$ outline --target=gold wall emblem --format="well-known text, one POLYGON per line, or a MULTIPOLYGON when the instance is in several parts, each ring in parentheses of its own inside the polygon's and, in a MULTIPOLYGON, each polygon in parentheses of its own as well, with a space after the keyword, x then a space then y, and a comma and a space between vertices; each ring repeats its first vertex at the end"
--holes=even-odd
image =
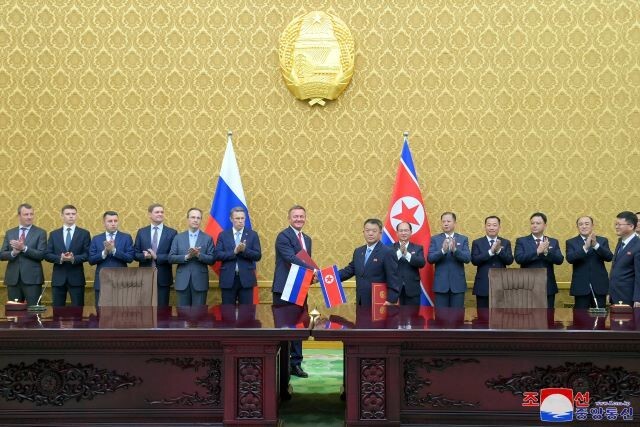
POLYGON ((354 41, 350 31, 342 20, 335 16, 321 11, 314 11, 298 17, 290 22, 281 35, 279 49, 280 66, 286 85, 295 97, 301 100, 309 100, 310 105, 319 104, 325 106, 325 99, 334 100, 344 91, 352 78, 354 67, 354 41))

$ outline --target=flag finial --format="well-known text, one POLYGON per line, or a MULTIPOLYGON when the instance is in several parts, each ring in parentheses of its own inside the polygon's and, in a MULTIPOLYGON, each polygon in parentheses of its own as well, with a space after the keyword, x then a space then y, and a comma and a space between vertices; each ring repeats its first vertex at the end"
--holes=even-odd
POLYGON ((227 135, 228 137, 232 136, 233 132, 230 130, 227 131, 227 135))
POLYGON ((403 135, 405 138, 408 137, 409 133, 408 131, 404 131, 403 134, 403 135))

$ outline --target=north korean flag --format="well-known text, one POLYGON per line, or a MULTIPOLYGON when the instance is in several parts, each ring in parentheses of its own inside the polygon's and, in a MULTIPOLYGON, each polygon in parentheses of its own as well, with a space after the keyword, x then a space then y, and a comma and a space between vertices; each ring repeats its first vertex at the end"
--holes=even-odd
POLYGON ((333 266, 324 268, 316 273, 319 281, 326 305, 329 308, 346 303, 346 298, 341 280, 338 271, 337 266, 333 265, 333 266))
MULTIPOLYGON (((429 247, 431 235, 429 223, 426 213, 408 140, 408 132, 405 132, 403 145, 395 183, 392 194, 387 216, 384 225, 382 242, 387 245, 391 245, 397 241, 396 226, 401 222, 407 222, 411 224, 412 232, 411 242, 422 245, 426 253, 429 247)), ((433 307, 434 296, 432 288, 433 282, 433 266, 428 263, 420 270, 421 286, 421 305, 433 307)))

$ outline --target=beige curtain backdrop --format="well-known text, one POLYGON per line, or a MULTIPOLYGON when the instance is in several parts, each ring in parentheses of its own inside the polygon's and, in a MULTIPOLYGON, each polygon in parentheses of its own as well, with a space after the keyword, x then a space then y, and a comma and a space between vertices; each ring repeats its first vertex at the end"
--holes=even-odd
MULTIPOLYGON (((101 231, 101 213, 108 208, 121 212, 121 230, 133 233, 146 223, 146 206, 154 201, 166 204, 167 224, 183 230, 187 208, 197 206, 208 212, 222 160, 228 128, 234 131, 234 144, 254 228, 260 233, 264 254, 259 269, 265 287, 273 274, 275 234, 286 225, 286 210, 296 202, 308 207, 307 232, 314 237, 314 257, 320 265, 348 263, 354 247, 362 244, 362 222, 366 217, 385 217, 398 162, 404 129, 410 131, 410 143, 433 232, 439 231, 439 213, 451 209, 459 215, 458 231, 474 238, 482 234, 484 216, 497 213, 503 220, 503 235, 511 239, 528 233, 528 216, 538 209, 549 215, 548 234, 563 241, 575 233, 575 218, 582 213, 594 216, 598 232, 614 240, 613 219, 619 210, 640 210, 638 171, 640 154, 640 3, 634 0, 598 1, 306 1, 42 1, 2 1, 0 16, 0 233, 16 225, 16 206, 23 201, 35 205, 37 225, 49 230, 59 226, 59 207, 69 202, 79 207, 80 225, 95 233, 101 231), (356 43, 356 70, 351 84, 340 98, 321 109, 294 99, 285 88, 279 71, 277 50, 279 35, 292 18, 317 8, 337 15, 350 27, 356 43)), ((568 282, 571 268, 566 264, 559 268, 559 280, 568 282)))

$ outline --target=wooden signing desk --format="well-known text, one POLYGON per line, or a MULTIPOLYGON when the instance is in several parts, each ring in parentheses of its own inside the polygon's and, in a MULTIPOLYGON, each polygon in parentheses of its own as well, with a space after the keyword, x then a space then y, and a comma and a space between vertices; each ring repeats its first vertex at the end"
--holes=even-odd
POLYGON ((24 312, 0 312, 0 425, 51 425, 99 423, 115 425, 151 424, 155 426, 171 424, 278 425, 278 401, 288 394, 288 346, 281 343, 291 340, 303 340, 309 337, 309 316, 299 306, 223 306, 192 308, 129 308, 101 307, 97 313, 95 308, 55 308, 39 314, 24 312))
MULTIPOLYGON (((635 419, 626 425, 636 425, 640 419, 640 311, 615 317, 592 317, 585 311, 533 309, 506 309, 487 311, 447 309, 428 309, 422 313, 416 308, 390 306, 386 316, 372 315, 371 309, 354 310, 352 305, 326 310, 316 322, 312 334, 316 340, 343 341, 345 350, 346 426, 415 424, 454 425, 541 425, 539 407, 523 407, 524 392, 539 392, 541 388, 558 387, 572 388, 575 393, 589 391, 592 405, 596 401, 629 401, 636 410, 635 419)), ((581 425, 606 424, 606 421, 583 421, 581 425)))

